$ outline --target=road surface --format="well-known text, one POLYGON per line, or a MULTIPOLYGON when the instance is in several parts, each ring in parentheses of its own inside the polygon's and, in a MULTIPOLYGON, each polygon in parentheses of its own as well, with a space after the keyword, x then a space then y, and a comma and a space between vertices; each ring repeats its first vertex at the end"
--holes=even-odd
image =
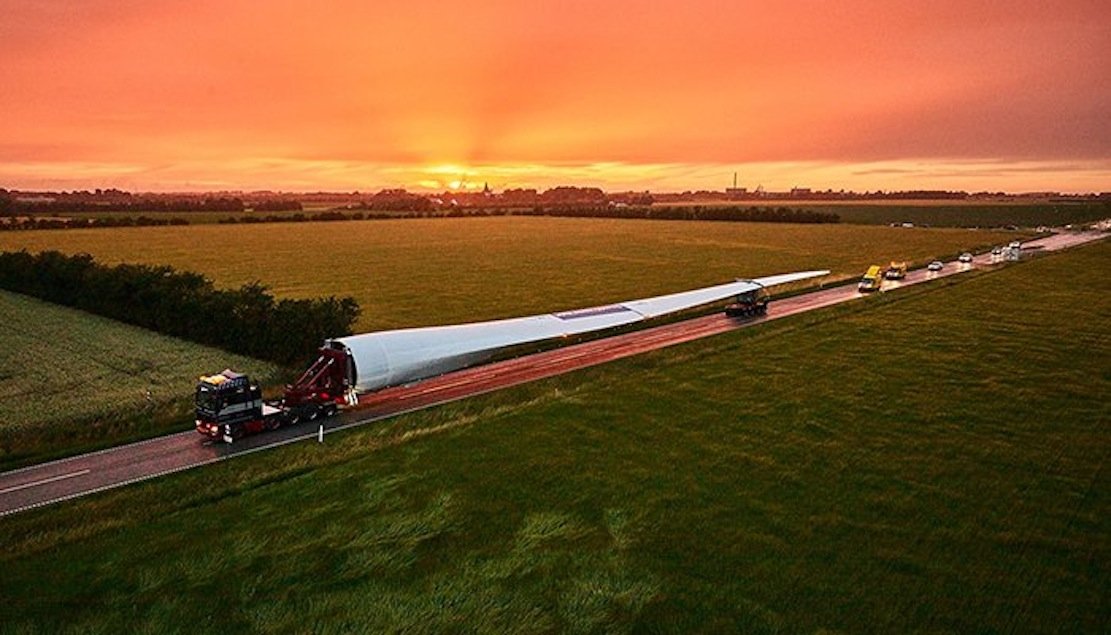
MULTIPOLYGON (((446 374, 411 385, 390 388, 360 397, 360 407, 325 421, 325 434, 480 394, 542 379, 649 351, 861 298, 854 284, 806 293, 774 302, 767 316, 738 322, 719 313, 596 340, 446 374)), ((231 446, 212 441, 191 430, 15 470, 0 474, 0 516, 7 515, 255 452, 318 437, 318 424, 307 423, 242 439, 231 446)), ((903 281, 884 281, 885 291, 916 284, 994 264, 999 259, 984 253, 968 264, 949 262, 940 273, 923 269, 910 272, 903 281)), ((1026 243, 1024 249, 1058 250, 1099 239, 1107 235, 1093 232, 1058 234, 1026 243)))

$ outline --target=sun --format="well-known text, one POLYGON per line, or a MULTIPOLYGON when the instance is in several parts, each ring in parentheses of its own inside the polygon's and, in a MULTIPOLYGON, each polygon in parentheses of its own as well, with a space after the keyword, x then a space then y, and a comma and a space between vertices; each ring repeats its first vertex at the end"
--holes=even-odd
POLYGON ((430 177, 421 181, 422 184, 434 181, 438 184, 442 184, 452 191, 482 189, 483 181, 477 178, 472 168, 465 165, 454 163, 428 164, 419 171, 424 175, 430 177))

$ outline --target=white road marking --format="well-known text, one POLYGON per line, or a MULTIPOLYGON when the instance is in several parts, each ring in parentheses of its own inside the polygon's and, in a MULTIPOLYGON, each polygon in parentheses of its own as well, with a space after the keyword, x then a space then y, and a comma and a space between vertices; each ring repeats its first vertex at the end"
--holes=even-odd
POLYGON ((151 438, 122 445, 112 446, 84 454, 75 455, 42 463, 34 464, 4 472, 0 472, 0 475, 5 477, 24 472, 46 468, 45 467, 110 453, 118 452, 125 449, 134 448, 158 442, 163 442, 168 439, 176 437, 195 437, 197 433, 193 428, 189 430, 151 438))
POLYGON ((0 494, 4 494, 32 487, 46 484, 87 474, 92 470, 85 469, 80 471, 74 472, 45 479, 7 488, 0 490, 0 494))

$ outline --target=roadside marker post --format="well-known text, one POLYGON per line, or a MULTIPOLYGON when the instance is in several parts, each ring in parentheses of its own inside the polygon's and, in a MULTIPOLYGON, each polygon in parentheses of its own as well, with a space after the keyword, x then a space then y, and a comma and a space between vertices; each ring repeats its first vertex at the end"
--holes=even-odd
POLYGON ((319 427, 318 434, 318 441, 319 443, 323 443, 324 435, 324 426, 322 423, 319 427))

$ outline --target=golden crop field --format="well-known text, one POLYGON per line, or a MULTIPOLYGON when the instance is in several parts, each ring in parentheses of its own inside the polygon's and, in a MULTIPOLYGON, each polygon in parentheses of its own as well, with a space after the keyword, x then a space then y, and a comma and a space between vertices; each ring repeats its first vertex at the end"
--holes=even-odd
POLYGON ((197 376, 231 367, 269 380, 278 370, 269 364, 169 337, 65 307, 54 305, 21 295, 0 291, 0 404, 0 460, 46 445, 44 437, 70 436, 76 439, 93 439, 111 430, 126 435, 129 430, 144 427, 136 418, 159 418, 167 408, 181 409, 183 402, 189 402, 197 376))
POLYGON ((0 233, 0 249, 58 250, 69 253, 86 252, 103 261, 165 264, 202 273, 229 287, 258 279, 282 296, 352 295, 364 307, 359 329, 374 329, 491 319, 589 306, 694 288, 735 279, 807 269, 831 269, 836 277, 857 276, 869 266, 895 259, 923 263, 939 256, 1013 240, 1016 234, 958 229, 904 229, 881 226, 819 225, 514 217, 485 218, 160 227, 0 233))

